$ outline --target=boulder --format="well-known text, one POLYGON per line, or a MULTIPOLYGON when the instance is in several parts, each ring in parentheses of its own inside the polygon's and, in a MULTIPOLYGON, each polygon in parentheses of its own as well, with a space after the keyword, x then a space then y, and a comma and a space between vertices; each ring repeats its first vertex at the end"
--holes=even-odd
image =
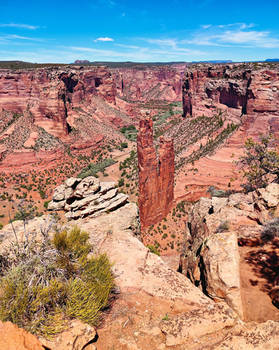
POLYGON ((85 178, 77 185, 74 195, 79 198, 83 198, 86 196, 93 194, 99 190, 100 186, 100 181, 96 178, 92 176, 89 176, 85 178))
POLYGON ((60 210, 64 209, 65 203, 66 205, 66 200, 56 201, 53 200, 49 202, 48 206, 48 210, 52 210, 57 211, 55 210, 60 210))
POLYGON ((239 262, 240 258, 238 248, 237 234, 234 232, 222 232, 208 237, 203 244, 200 254, 202 265, 202 272, 204 280, 203 287, 206 293, 213 299, 217 301, 225 301, 233 310, 237 312, 241 319, 243 316, 243 309, 241 297, 240 283, 239 262))
POLYGON ((77 184, 81 182, 82 179, 81 178, 77 178, 71 177, 67 179, 66 179, 64 183, 66 187, 70 187, 74 188, 77 184))
POLYGON ((63 184, 55 188, 53 196, 53 200, 56 201, 61 201, 65 199, 65 194, 66 186, 63 184))
POLYGON ((7 350, 43 350, 45 349, 37 338, 33 335, 18 327, 10 322, 0 322, 0 349, 7 350))
POLYGON ((270 183, 266 188, 262 188, 257 190, 257 194, 259 194, 259 196, 266 204, 269 208, 276 207, 279 203, 279 184, 274 183, 270 183))

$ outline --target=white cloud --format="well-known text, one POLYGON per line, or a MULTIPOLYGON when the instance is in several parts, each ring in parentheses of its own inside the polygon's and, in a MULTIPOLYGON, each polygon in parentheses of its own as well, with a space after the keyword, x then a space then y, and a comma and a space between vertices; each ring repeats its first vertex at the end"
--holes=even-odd
POLYGON ((95 38, 94 42, 112 42, 115 40, 113 38, 107 37, 100 37, 96 39, 95 38))
POLYGON ((37 26, 26 24, 19 24, 13 23, 10 23, 6 24, 0 24, 0 27, 5 27, 16 28, 20 28, 25 29, 34 30, 39 28, 39 26, 37 26))
POLYGON ((256 26, 254 25, 256 24, 251 23, 249 24, 241 22, 238 22, 236 23, 222 24, 215 26, 219 28, 224 28, 235 27, 241 29, 248 29, 256 26))
POLYGON ((142 47, 134 45, 120 44, 115 44, 115 46, 116 46, 129 49, 139 49, 142 47))
POLYGON ((177 43, 177 40, 175 39, 157 39, 147 38, 142 39, 148 43, 157 45, 161 46, 165 46, 176 47, 177 43))
POLYGON ((154 48, 134 46, 127 45, 123 44, 124 47, 131 50, 126 51, 110 50, 99 49, 84 47, 79 47, 73 46, 68 49, 72 50, 78 53, 79 51, 80 55, 86 53, 89 60, 93 56, 93 60, 101 60, 105 59, 110 60, 116 59, 119 61, 125 61, 129 60, 136 61, 146 61, 144 62, 153 61, 171 61, 179 59, 180 60, 186 60, 192 56, 195 58, 206 55, 205 53, 198 50, 193 50, 185 48, 179 48, 170 50, 168 49, 154 48), (90 57, 90 54, 94 55, 90 57))
POLYGON ((44 40, 42 39, 30 37, 18 35, 16 34, 7 34, 9 35, 5 35, 1 37, 0 38, 0 39, 4 41, 8 41, 19 40, 28 41, 43 42, 44 40))
POLYGON ((270 31, 248 30, 256 25, 252 23, 244 23, 240 22, 238 23, 224 24, 214 25, 204 25, 201 30, 193 34, 192 38, 183 40, 182 39, 181 43, 186 44, 204 46, 234 47, 259 48, 279 48, 279 38, 273 36, 270 31))

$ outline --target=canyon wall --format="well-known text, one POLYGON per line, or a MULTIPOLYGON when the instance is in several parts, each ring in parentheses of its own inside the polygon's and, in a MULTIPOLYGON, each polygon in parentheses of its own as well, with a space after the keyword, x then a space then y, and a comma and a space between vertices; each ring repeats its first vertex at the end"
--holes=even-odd
MULTIPOLYGON (((210 115, 218 110, 226 111, 239 118, 246 115, 255 116, 263 113, 275 116, 278 116, 279 106, 279 65, 269 65, 262 63, 246 64, 216 65, 193 65, 186 70, 183 88, 183 98, 184 116, 210 115)), ((278 130, 278 122, 271 118, 270 126, 275 125, 278 130)))
POLYGON ((141 227, 143 230, 149 226, 158 222, 167 215, 173 203, 174 175, 174 156, 173 141, 161 137, 157 156, 155 147, 153 143, 153 124, 152 119, 143 119, 140 122, 137 144, 138 159, 139 181, 139 200, 138 198, 141 227))
POLYGON ((115 80, 118 96, 128 101, 140 101, 144 102, 157 101, 159 100, 172 102, 173 101, 181 101, 182 87, 182 80, 185 64, 174 66, 161 66, 126 68, 122 68, 111 70, 115 80))
POLYGON ((70 128, 67 118, 70 112, 84 104, 90 105, 93 96, 99 96, 110 103, 115 103, 115 96, 116 92, 114 82, 109 71, 102 67, 97 68, 95 67, 86 68, 65 67, 61 68, 52 68, 21 70, 0 70, 0 111, 7 111, 20 114, 28 113, 32 116, 34 124, 43 128, 49 133, 57 137, 63 137, 67 135, 70 128))

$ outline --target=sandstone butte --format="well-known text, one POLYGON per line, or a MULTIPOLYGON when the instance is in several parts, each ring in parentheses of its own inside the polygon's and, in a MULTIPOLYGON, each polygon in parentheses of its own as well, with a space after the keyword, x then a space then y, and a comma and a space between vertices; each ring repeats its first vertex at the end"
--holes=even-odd
POLYGON ((138 201, 141 226, 142 231, 149 226, 156 223, 164 218, 168 213, 173 203, 174 193, 174 154, 173 141, 161 137, 157 156, 155 147, 153 141, 153 122, 151 118, 143 119, 140 122, 137 144, 138 160, 139 184, 139 197, 138 201))

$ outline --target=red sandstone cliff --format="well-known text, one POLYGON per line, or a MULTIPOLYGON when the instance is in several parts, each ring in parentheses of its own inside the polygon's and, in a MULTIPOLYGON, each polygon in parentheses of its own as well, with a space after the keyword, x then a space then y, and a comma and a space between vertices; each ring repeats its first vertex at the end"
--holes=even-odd
MULTIPOLYGON (((279 136, 279 64, 251 63, 245 64, 214 65, 204 64, 199 64, 188 67, 185 73, 183 88, 183 107, 186 126, 191 124, 194 132, 196 127, 195 121, 201 116, 212 118, 222 112, 222 117, 225 125, 210 135, 204 135, 197 140, 195 144, 188 145, 182 152, 187 155, 195 149, 204 147, 209 138, 213 139, 231 122, 240 127, 230 135, 212 152, 207 154, 194 162, 194 166, 189 163, 182 168, 176 179, 175 197, 180 197, 188 191, 188 195, 183 198, 196 199, 205 194, 209 186, 214 186, 224 189, 239 188, 239 183, 243 182, 239 169, 236 169, 235 162, 242 155, 243 145, 248 137, 258 138, 262 134, 270 133, 279 136), (198 194, 193 196, 193 191, 198 194), (190 169, 195 169, 194 173, 190 169)), ((176 135, 175 148, 179 148, 182 141, 176 135)), ((202 136, 203 130, 201 125, 200 133, 202 136)), ((174 134, 177 135, 177 130, 173 130, 174 134)), ((178 154, 177 159, 182 155, 178 154)))
POLYGON ((158 153, 158 158, 153 141, 153 123, 151 119, 145 119, 140 121, 139 133, 137 143, 139 177, 139 200, 138 198, 141 227, 143 229, 151 225, 156 223, 166 216, 170 209, 173 203, 174 175, 174 157, 173 140, 167 140, 161 137, 158 153))
POLYGON ((115 103, 115 85, 108 70, 104 68, 77 69, 71 67, 69 68, 50 68, 27 70, 20 70, 16 71, 4 70, 0 70, 0 111, 7 111, 22 114, 29 112, 32 116, 34 124, 41 127, 54 136, 61 137, 68 135, 69 127, 67 117, 75 108, 79 108, 82 105, 90 105, 92 101, 92 96, 99 96, 111 103, 115 103))
POLYGON ((116 85, 117 93, 118 96, 128 101, 140 101, 144 102, 157 101, 159 100, 172 102, 173 101, 181 101, 182 87, 182 79, 185 67, 185 65, 178 65, 176 66, 154 66, 148 67, 123 68, 116 69, 112 70, 116 85))
POLYGON ((215 112, 216 108, 227 109, 231 109, 230 112, 234 112, 238 117, 248 114, 249 115, 257 113, 273 113, 278 114, 279 108, 279 65, 273 65, 271 69, 264 64, 258 63, 256 66, 252 64, 210 65, 199 65, 188 68, 185 74, 185 78, 183 86, 183 95, 184 115, 201 115, 201 113, 206 113, 215 112))

